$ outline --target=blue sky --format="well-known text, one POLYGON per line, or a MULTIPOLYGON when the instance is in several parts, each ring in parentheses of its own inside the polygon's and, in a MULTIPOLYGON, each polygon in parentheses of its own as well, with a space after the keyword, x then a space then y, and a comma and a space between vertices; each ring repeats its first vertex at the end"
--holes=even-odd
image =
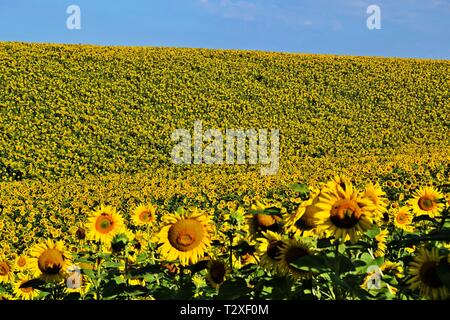
POLYGON ((55 43, 86 43, 90 44, 220 48, 231 49, 248 49, 276 51, 375 56, 387 56, 450 59, 450 0, 258 0, 70 0, 0 0, 0 41, 50 42, 55 43), (67 7, 74 4, 81 8, 81 30, 66 29, 67 7), (366 11, 370 4, 377 4, 381 10, 381 30, 369 30, 365 24, 369 15, 366 11))

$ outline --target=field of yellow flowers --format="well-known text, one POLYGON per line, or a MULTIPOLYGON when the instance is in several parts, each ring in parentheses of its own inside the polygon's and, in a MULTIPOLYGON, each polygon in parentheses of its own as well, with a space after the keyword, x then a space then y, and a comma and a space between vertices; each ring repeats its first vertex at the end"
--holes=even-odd
POLYGON ((450 299, 450 61, 351 57, 218 50, 0 43, 0 299, 404 299, 450 299), (171 160, 171 133, 178 128, 191 128, 198 119, 208 128, 280 128, 280 169, 276 176, 261 176, 257 165, 174 165, 171 160))

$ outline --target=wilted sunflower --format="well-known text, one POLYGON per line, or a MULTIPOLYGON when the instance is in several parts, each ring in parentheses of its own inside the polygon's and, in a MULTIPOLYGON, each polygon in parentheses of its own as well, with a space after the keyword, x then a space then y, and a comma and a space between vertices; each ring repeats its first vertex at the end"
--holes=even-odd
POLYGON ((156 211, 157 207, 154 205, 150 205, 140 204, 133 212, 132 217, 132 221, 134 225, 139 226, 149 225, 155 222, 156 220, 156 211))
POLYGON ((409 273, 413 276, 408 282, 412 290, 420 289, 421 295, 434 299, 447 299, 449 296, 447 288, 440 278, 437 271, 438 267, 441 263, 447 263, 445 256, 440 256, 437 248, 432 248, 431 251, 421 247, 418 254, 410 264, 409 273))
POLYGON ((94 240, 99 241, 103 243, 107 243, 111 240, 113 236, 122 230, 124 226, 123 218, 117 213, 116 214, 116 209, 110 206, 102 206, 91 215, 86 226, 88 230, 88 240, 94 240))
POLYGON ((32 300, 36 298, 39 294, 39 290, 36 289, 32 287, 20 287, 24 284, 32 279, 33 278, 28 275, 20 274, 17 276, 17 280, 14 282, 13 289, 14 294, 18 300, 32 300))
POLYGON ((278 255, 280 269, 283 273, 292 277, 296 279, 302 279, 311 277, 311 272, 301 270, 290 264, 300 258, 307 256, 312 255, 312 251, 310 246, 304 242, 293 239, 291 239, 282 245, 278 255))
POLYGON ((175 214, 164 216, 163 220, 166 224, 161 230, 158 236, 161 245, 157 250, 166 260, 170 261, 179 260, 182 265, 193 264, 203 257, 205 253, 210 246, 212 235, 214 231, 214 227, 209 216, 203 212, 195 208, 190 210, 179 209, 175 214))
POLYGON ((388 206, 388 201, 386 197, 386 194, 378 183, 374 184, 370 182, 366 187, 362 195, 362 197, 370 200, 374 206, 374 217, 377 221, 381 221, 383 218, 383 214, 386 210, 387 204, 388 206))
POLYGON ((285 242, 280 234, 270 231, 266 231, 261 234, 265 237, 258 238, 257 250, 260 256, 260 264, 263 268, 277 272, 280 270, 280 253, 285 243, 285 242))
POLYGON ((401 207, 399 208, 394 210, 392 214, 393 214, 394 226, 398 228, 408 232, 411 232, 415 229, 412 225, 412 220, 413 218, 409 211, 409 207, 401 207))
POLYGON ((114 254, 118 254, 123 253, 128 245, 132 242, 134 238, 134 234, 130 231, 124 228, 120 232, 116 233, 112 238, 109 244, 109 250, 114 254))
POLYGON ((423 187, 414 193, 414 197, 408 201, 408 204, 412 206, 412 209, 415 214, 419 216, 422 215, 427 215, 432 218, 438 215, 444 207, 444 203, 440 202, 441 198, 442 200, 444 195, 437 190, 431 187, 423 187))
POLYGON ((299 205, 295 213, 289 216, 285 220, 285 225, 287 233, 292 232, 296 237, 305 236, 311 236, 315 234, 316 230, 315 228, 317 223, 315 215, 320 209, 316 206, 317 202, 318 204, 320 191, 318 190, 312 190, 310 199, 305 201, 299 205))
POLYGON ((62 241, 54 242, 50 239, 40 244, 35 244, 31 249, 30 268, 36 277, 39 277, 48 282, 57 282, 65 278, 67 268, 70 264, 70 259, 68 254, 64 249, 62 241))
POLYGON ((370 200, 362 198, 350 183, 343 182, 339 184, 333 184, 335 189, 329 189, 322 192, 316 206, 320 209, 316 214, 318 221, 318 229, 326 232, 329 236, 333 236, 337 239, 342 239, 343 241, 350 240, 353 244, 358 240, 361 234, 372 227, 374 207, 370 200))
POLYGON ((386 244, 389 233, 387 229, 383 229, 385 230, 381 230, 379 234, 376 236, 375 237, 376 245, 376 249, 374 253, 375 257, 381 257, 385 256, 386 251, 387 247, 387 244, 386 244))
POLYGON ((228 270, 226 265, 223 261, 217 260, 210 260, 207 265, 207 273, 208 271, 206 278, 209 284, 214 288, 216 288, 220 286, 225 280, 228 270))
POLYGON ((13 278, 14 274, 13 275, 14 267, 3 254, 1 257, 0 255, 0 283, 4 283, 6 284, 10 282, 13 278))

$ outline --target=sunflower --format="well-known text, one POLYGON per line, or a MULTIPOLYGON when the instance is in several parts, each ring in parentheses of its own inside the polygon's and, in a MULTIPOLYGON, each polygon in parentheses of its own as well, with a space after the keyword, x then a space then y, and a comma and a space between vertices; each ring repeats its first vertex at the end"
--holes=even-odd
POLYGON ((376 236, 375 237, 376 246, 377 246, 374 254, 376 258, 377 257, 382 257, 384 256, 386 252, 387 246, 386 244, 389 233, 387 229, 383 229, 385 230, 381 230, 380 233, 376 236))
POLYGON ((20 271, 24 271, 27 269, 28 265, 28 257, 25 255, 19 255, 15 260, 15 266, 16 270, 20 271))
POLYGON ((412 225, 412 219, 413 219, 412 215, 411 215, 408 207, 401 207, 393 211, 394 226, 398 228, 408 232, 413 232, 414 228, 412 225))
POLYGON ((154 205, 150 205, 140 204, 133 212, 132 217, 132 221, 134 225, 139 226, 149 225, 155 222, 156 220, 156 208, 158 208, 154 205))
POLYGON ((31 270, 37 278, 39 277, 48 282, 57 282, 65 278, 67 268, 70 263, 69 255, 64 249, 62 241, 54 242, 50 239, 44 242, 33 246, 30 251, 31 257, 29 262, 31 270))
POLYGON ((112 238, 109 244, 109 250, 114 254, 119 254, 124 252, 126 248, 134 239, 134 234, 128 230, 127 231, 124 227, 120 232, 115 234, 112 238))
POLYGON ((3 256, 0 256, 0 283, 4 283, 6 284, 10 282, 13 279, 14 275, 13 273, 14 269, 14 265, 13 265, 7 260, 5 256, 1 255, 3 256))
MULTIPOLYGON (((280 228, 280 224, 282 219, 280 215, 276 214, 252 213, 247 214, 247 221, 249 232, 251 237, 254 238, 262 231, 266 231, 268 230, 277 232, 280 228)), ((256 201, 256 203, 251 206, 251 210, 260 212, 265 210, 271 206, 266 204, 256 201)))
POLYGON ((414 193, 414 197, 408 201, 408 204, 412 206, 412 209, 415 214, 419 216, 422 215, 427 215, 432 218, 438 215, 443 208, 445 204, 439 201, 443 198, 443 194, 437 190, 431 187, 423 187, 414 193))
POLYGON ((380 222, 383 218, 383 214, 386 210, 387 204, 388 206, 388 201, 386 198, 386 194, 379 185, 377 182, 377 184, 369 183, 366 187, 362 195, 362 197, 370 200, 374 206, 374 213, 375 217, 373 218, 380 222))
POLYGON ((316 205, 319 209, 316 215, 319 230, 326 232, 329 236, 333 236, 344 241, 349 240, 354 244, 364 232, 372 227, 373 220, 373 216, 375 208, 370 200, 361 197, 353 187, 351 183, 344 182, 339 184, 334 184, 333 189, 328 189, 322 192, 316 205))
POLYGON ((280 252, 283 247, 285 243, 281 235, 271 231, 261 232, 264 237, 256 239, 258 240, 257 250, 260 256, 260 264, 263 268, 277 272, 279 272, 280 252))
POLYGON ((314 190, 311 192, 311 196, 309 200, 305 201, 299 205, 295 213, 289 216, 285 220, 285 226, 288 233, 292 232, 296 237, 305 236, 311 236, 317 233, 315 228, 317 223, 315 215, 320 209, 316 206, 317 202, 318 204, 320 191, 318 190, 314 190))
POLYGON ((290 239, 290 240, 282 245, 279 252, 278 256, 280 269, 283 273, 292 277, 296 279, 302 279, 311 277, 311 272, 301 270, 290 264, 301 257, 312 255, 312 251, 309 245, 303 242, 294 239, 290 239))
POLYGON ((203 257, 205 253, 210 246, 212 233, 214 232, 214 227, 209 216, 203 212, 195 208, 190 210, 179 209, 175 214, 171 214, 164 217, 164 223, 167 223, 161 230, 158 236, 161 245, 157 250, 166 260, 170 261, 179 260, 182 265, 193 264, 203 257))
POLYGON ((14 282, 13 287, 13 292, 17 299, 22 300, 32 300, 36 298, 39 295, 40 291, 32 287, 20 287, 24 284, 33 279, 29 275, 19 274, 16 281, 14 282))
POLYGON ((226 275, 228 270, 226 265, 223 261, 217 260, 210 260, 207 265, 207 276, 206 278, 209 284, 214 288, 216 288, 220 286, 225 280, 226 275))
POLYGON ((88 232, 87 236, 89 240, 94 240, 99 241, 103 243, 107 243, 111 240, 113 236, 122 230, 124 226, 123 218, 117 213, 116 214, 116 209, 110 206, 102 206, 90 216, 86 225, 88 232))
POLYGON ((399 262, 392 262, 388 260, 385 260, 381 266, 380 268, 382 272, 387 273, 391 273, 397 278, 403 278, 404 276, 404 269, 401 263, 399 262))
POLYGON ((447 263, 444 256, 440 256, 437 248, 433 248, 430 250, 421 247, 418 254, 410 264, 410 268, 409 273, 413 276, 408 282, 410 285, 410 289, 414 290, 419 289, 422 296, 428 297, 434 299, 446 299, 449 297, 449 293, 445 285, 440 278, 437 272, 438 266, 443 262, 447 263))

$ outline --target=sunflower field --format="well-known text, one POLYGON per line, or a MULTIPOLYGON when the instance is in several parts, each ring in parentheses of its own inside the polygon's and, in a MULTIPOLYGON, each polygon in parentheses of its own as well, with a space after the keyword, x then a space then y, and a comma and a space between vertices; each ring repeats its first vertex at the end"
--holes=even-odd
POLYGON ((0 299, 50 300, 173 299, 226 299, 385 300, 450 299, 450 61, 293 54, 246 51, 10 43, 0 44, 0 299), (280 167, 277 175, 262 176, 257 165, 177 165, 171 162, 171 133, 178 128, 192 128, 195 121, 202 121, 204 128, 280 129, 280 167))

